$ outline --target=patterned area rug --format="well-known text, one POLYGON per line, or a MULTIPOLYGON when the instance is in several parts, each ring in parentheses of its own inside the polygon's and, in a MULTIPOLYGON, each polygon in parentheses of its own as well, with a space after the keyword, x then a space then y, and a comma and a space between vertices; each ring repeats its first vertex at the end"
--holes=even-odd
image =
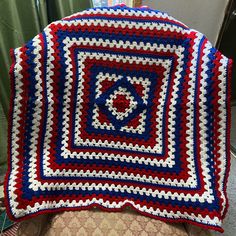
POLYGON ((223 232, 221 225, 227 210, 226 184, 229 171, 230 89, 231 62, 212 46, 202 34, 192 29, 165 13, 145 8, 132 9, 125 6, 117 6, 109 8, 97 8, 84 11, 50 24, 44 31, 22 47, 12 51, 13 64, 11 68, 12 94, 9 127, 9 164, 5 187, 7 199, 6 205, 11 219, 20 220, 44 213, 68 210, 82 210, 95 206, 107 211, 119 211, 128 206, 144 215, 169 222, 186 222, 223 232))

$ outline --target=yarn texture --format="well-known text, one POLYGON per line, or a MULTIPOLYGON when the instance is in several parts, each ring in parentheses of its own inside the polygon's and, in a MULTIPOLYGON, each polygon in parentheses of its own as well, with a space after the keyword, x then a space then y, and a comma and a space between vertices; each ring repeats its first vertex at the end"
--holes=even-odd
POLYGON ((222 221, 225 216, 228 206, 226 187, 230 163, 230 83, 232 62, 213 47, 206 37, 165 13, 147 8, 131 8, 124 6, 89 9, 52 23, 25 45, 11 51, 12 65, 10 70, 11 78, 11 105, 9 119, 9 132, 8 149, 9 161, 5 184, 6 204, 9 217, 17 222, 39 214, 68 210, 81 210, 96 207, 108 211, 120 211, 127 206, 144 215, 168 222, 185 222, 222 232, 222 221))

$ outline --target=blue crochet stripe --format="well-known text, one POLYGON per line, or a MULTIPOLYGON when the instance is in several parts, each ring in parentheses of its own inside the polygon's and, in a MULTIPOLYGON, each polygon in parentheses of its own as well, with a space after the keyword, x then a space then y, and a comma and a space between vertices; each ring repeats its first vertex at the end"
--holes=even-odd
MULTIPOLYGON (((60 161, 61 159, 61 154, 60 154, 56 156, 59 158, 59 162, 57 163, 64 163, 68 161, 69 162, 71 161, 62 158, 62 161, 60 161)), ((163 126, 162 124, 163 129, 162 133, 164 134, 165 121, 165 119, 163 119, 163 126)), ((100 51, 93 50, 89 50, 91 52, 98 52, 100 51)), ((78 163, 81 160, 76 160, 76 159, 72 161, 74 161, 78 163)), ((124 53, 118 53, 120 54, 129 55, 131 54, 124 53)), ((163 155, 161 154, 151 154, 157 156, 163 155)), ((120 149, 112 148, 112 150, 119 150, 120 152, 120 149)), ((125 151, 128 152, 134 153, 136 151, 125 151)), ((82 51, 88 51, 84 49, 83 49, 78 49, 82 51)), ((162 141, 163 140, 165 140, 165 136, 163 135, 162 141)), ((174 171, 173 169, 174 172, 178 171, 177 167, 174 171)), ((172 67, 171 71, 173 71, 173 64, 172 62, 172 67)), ((138 56, 140 56, 144 57, 144 55, 142 54, 138 56)), ((79 76, 77 73, 76 77, 77 79, 79 76)), ((78 87, 77 81, 75 87, 78 87)), ((151 153, 145 152, 141 152, 144 153, 149 154, 151 153)), ((66 64, 62 64, 62 67, 66 66, 64 65, 66 64)), ((171 85, 168 85, 168 89, 167 89, 169 92, 169 86, 171 85)), ((59 152, 62 149, 58 148, 59 152)), ((166 59, 169 57, 162 57, 166 59)), ((164 107, 164 114, 166 113, 164 107)), ((168 168, 166 168, 166 171, 170 169, 168 168)), ((79 148, 78 146, 72 146, 75 147, 79 148)), ((171 78, 169 78, 169 81, 171 81, 171 78)), ((72 136, 73 140, 74 140, 74 136, 72 136)), ((153 168, 152 166, 153 170, 155 170, 154 166, 153 168)), ((77 71, 78 74, 78 68, 76 71, 77 71)), ((84 147, 80 146, 82 147, 81 148, 86 148, 84 147)), ((157 57, 157 58, 161 58, 161 57, 157 57)), ((59 114, 63 114, 61 113, 59 112, 59 114)), ((62 106, 61 104, 60 109, 62 106)), ((109 52, 109 53, 113 54, 110 52, 109 52)), ((149 58, 149 56, 147 56, 148 58, 149 58)), ((150 58, 154 58, 152 57, 150 57, 150 58)), ((77 97, 76 100, 78 100, 77 97)), ((105 148, 108 149, 110 148, 105 148)), ((169 59, 171 59, 170 57, 169 59)), ((62 77, 61 79, 63 79, 62 77)), ((74 141, 72 142, 74 143, 74 141)), ((98 148, 99 150, 99 147, 98 148)))
MULTIPOLYGON (((35 103, 37 99, 37 97, 35 97, 36 89, 36 82, 35 78, 36 74, 34 70, 35 66, 36 68, 36 62, 35 64, 34 60, 36 56, 33 52, 34 46, 33 48, 33 43, 34 42, 30 41, 27 46, 27 49, 26 54, 28 58, 27 58, 26 62, 30 65, 28 70, 29 76, 28 80, 29 88, 28 94, 29 96, 26 107, 26 114, 25 127, 24 144, 25 142, 24 149, 24 157, 23 178, 22 176, 23 190, 25 186, 26 189, 30 188, 29 187, 28 177, 29 175, 28 169, 30 164, 30 159, 31 155, 30 154, 30 149, 31 151, 30 145, 32 145, 31 139, 33 130, 32 129, 32 123, 35 105, 35 103)), ((27 197, 26 196, 24 190, 23 192, 23 198, 27 197)))
MULTIPOLYGON (((98 39, 96 40, 102 39, 106 39, 111 40, 113 39, 117 41, 121 41, 126 42, 124 41, 143 43, 149 43, 152 45, 156 44, 159 45, 161 44, 166 45, 168 44, 172 46, 176 45, 177 46, 188 46, 189 44, 190 39, 174 39, 169 37, 165 38, 163 38, 158 35, 149 36, 137 35, 125 35, 121 33, 114 34, 110 33, 98 32, 83 31, 79 29, 77 30, 79 31, 74 32, 59 30, 58 30, 56 34, 58 37, 58 42, 63 43, 62 40, 66 38, 64 37, 75 38, 82 38, 86 39, 87 38, 91 40, 94 39, 98 39)), ((58 45, 61 47, 61 44, 58 45)))
MULTIPOLYGON (((105 73, 110 71, 110 69, 107 70, 103 67, 97 67, 96 65, 96 69, 94 72, 95 66, 92 67, 90 71, 91 72, 90 101, 94 104, 98 105, 98 106, 103 113, 106 114, 109 119, 113 125, 115 127, 116 131, 112 130, 111 129, 110 134, 116 136, 119 134, 124 134, 124 132, 120 130, 122 127, 126 126, 129 122, 130 121, 139 115, 143 110, 147 108, 147 105, 145 105, 141 97, 137 94, 135 89, 133 85, 129 82, 127 78, 128 74, 127 73, 123 74, 122 73, 120 74, 124 77, 118 81, 110 88, 98 98, 96 100, 95 97, 95 86, 96 76, 98 73, 97 69, 105 73), (127 89, 128 91, 135 100, 138 104, 138 106, 126 117, 123 120, 119 121, 116 116, 114 116, 107 106, 104 106, 105 102, 106 104, 106 99, 109 99, 109 96, 116 91, 119 87, 127 89), (127 74, 126 76, 124 75, 127 74)), ((89 119, 89 123, 88 121, 90 127, 87 126, 87 132, 94 133, 95 133, 99 130, 93 128, 92 125, 92 107, 90 107, 89 119)), ((136 135, 136 137, 142 136, 142 139, 146 140, 145 136, 143 135, 136 135)), ((114 69, 114 73, 115 71, 117 75, 118 73, 122 71, 114 69)), ((101 128, 98 133, 102 133, 101 134, 105 133, 101 128)), ((127 137, 129 137, 129 133, 126 132, 127 137)), ((149 124, 149 120, 145 120, 148 121, 145 123, 149 124)), ((144 75, 148 73, 143 72, 143 76, 144 75)), ((154 75, 157 73, 151 73, 154 75)), ((152 77, 154 76, 149 76, 152 77)))
MULTIPOLYGON (((64 58, 64 59, 62 62, 61 66, 63 69, 65 65, 64 60, 65 60, 64 55, 63 51, 64 53, 63 46, 64 46, 63 41, 65 37, 79 37, 86 38, 90 37, 94 38, 97 33, 95 35, 93 32, 92 37, 90 33, 87 34, 87 32, 77 32, 75 33, 60 31, 57 33, 60 40, 59 41, 59 46, 60 44, 59 50, 60 48, 60 54, 61 58, 64 58)), ((158 43, 161 43, 165 45, 169 43, 170 42, 166 39, 164 39, 158 38, 158 43)), ((178 40, 177 45, 188 45, 188 41, 186 40, 178 40)), ((128 37, 130 41, 131 38, 135 41, 139 42, 143 42, 144 38, 141 38, 137 39, 134 37, 128 37)), ((102 51, 92 49, 90 50, 81 48, 80 51, 96 52, 100 52, 102 51)), ((152 56, 140 54, 134 54, 137 56, 145 57, 150 58, 148 57, 153 58, 152 56)), ((112 52, 113 54, 122 55, 130 55, 130 53, 120 53, 112 52)), ((62 116, 62 109, 58 111, 59 116, 62 116)), ((107 52, 112 53, 108 50, 103 50, 103 52, 107 52)), ((103 34, 103 39, 106 35, 107 36, 109 40, 109 38, 106 34, 103 34)), ((155 41, 154 39, 153 43, 157 43, 156 39, 155 41)), ((65 79, 63 78, 65 77, 61 77, 61 80, 65 79)), ((97 39, 101 38, 98 35, 97 39)), ((166 57, 166 59, 171 59, 167 57, 166 57)), ((59 107, 62 108, 62 105, 59 107)), ((163 122, 164 124, 164 120, 163 118, 163 122)), ((58 148, 59 150, 60 152, 60 148, 58 148)))
MULTIPOLYGON (((60 58, 64 58, 63 62, 65 61, 63 48, 64 46, 63 41, 65 37, 72 37, 70 38, 77 37, 87 38, 88 36, 89 35, 89 37, 94 38, 96 34, 93 33, 92 37, 91 34, 86 32, 73 32, 73 33, 65 31, 60 31, 56 34, 58 34, 59 40, 60 58)), ((155 167, 149 167, 151 168, 155 171, 156 169, 156 172, 159 168, 164 171, 179 173, 181 169, 180 165, 178 164, 180 156, 176 153, 176 164, 175 168, 170 169, 170 168, 159 167, 153 168, 155 167)), ((189 47, 189 40, 178 40, 175 44, 176 45, 181 45, 186 47, 184 54, 186 59, 184 60, 187 60, 188 51, 187 50, 189 47)), ((59 145, 57 148, 57 164, 69 162, 71 161, 61 158, 61 150, 59 145)), ((163 44, 165 45, 169 43, 167 39, 158 38, 158 43, 163 44)), ((79 49, 82 51, 97 52, 101 52, 98 50, 90 49, 92 50, 84 49, 79 49)), ((62 117, 62 103, 59 107, 58 115, 62 117)), ((138 40, 135 40, 136 38, 135 37, 129 37, 129 41, 132 38, 134 39, 134 41, 143 42, 143 38, 139 38, 138 40)), ((148 57, 153 58, 152 56, 140 54, 141 57, 148 57)), ((80 160, 75 159, 74 158, 73 163, 75 162, 79 163, 82 161, 80 160)), ((61 68, 65 68, 65 63, 63 63, 62 65, 61 63, 61 68)), ((176 136, 176 141, 178 147, 178 143, 180 142, 176 136)), ((152 43, 157 43, 156 40, 149 42, 152 43)), ((59 125, 59 130, 62 130, 62 127, 60 127, 61 123, 59 125)), ((115 52, 113 53, 118 55, 123 53, 118 53, 115 52)), ((65 76, 64 78, 62 75, 61 80, 64 80, 65 76)), ((113 165, 112 161, 110 161, 109 164, 113 165)), ((127 167, 128 166, 133 164, 127 163, 127 167)), ((103 52, 109 52, 108 50, 104 50, 103 52)), ((181 82, 184 82, 184 79, 182 78, 181 82)), ((100 39, 99 35, 97 38, 100 39)), ((103 35, 106 36, 106 34, 103 35)), ((168 59, 168 57, 165 58, 168 59)), ((129 55, 131 54, 126 54, 129 55)), ((164 118, 163 121, 164 123, 164 118)))
POLYGON ((214 116, 213 87, 214 83, 215 83, 213 79, 214 78, 214 74, 213 69, 215 65, 213 63, 216 59, 215 52, 216 54, 216 49, 211 47, 209 55, 208 53, 209 62, 207 63, 208 69, 207 74, 208 74, 206 90, 207 90, 206 102, 204 104, 206 107, 206 111, 207 117, 206 117, 208 130, 206 131, 207 137, 206 136, 208 152, 207 153, 208 159, 207 157, 208 168, 210 169, 211 175, 212 177, 210 181, 212 185, 212 190, 215 197, 215 202, 214 200, 215 205, 215 209, 218 211, 220 210, 220 206, 218 197, 217 196, 216 189, 217 189, 215 181, 216 181, 215 176, 215 172, 214 165, 215 161, 214 160, 214 156, 213 152, 214 148, 213 131, 214 116))
MULTIPOLYGON (((201 154, 198 152, 197 151, 197 147, 198 146, 194 145, 194 161, 196 168, 195 167, 196 175, 198 178, 198 184, 200 185, 199 168, 196 157, 197 157, 201 154)), ((200 68, 199 52, 200 52, 203 46, 204 40, 205 42, 205 37, 202 37, 202 38, 199 45, 198 54, 197 66, 196 73, 196 78, 199 78, 199 69, 197 68, 200 68)), ((195 105, 194 110, 194 130, 193 134, 195 142, 196 144, 197 140, 197 128, 196 123, 197 125, 196 117, 197 119, 197 109, 195 105)), ((195 88, 199 88, 200 85, 199 80, 200 79, 196 79, 195 82, 195 88)), ((197 93, 197 89, 195 89, 194 94, 194 101, 198 100, 197 99, 198 94, 197 93)))
MULTIPOLYGON (((93 107, 90 107, 88 116, 89 120, 87 126, 87 132, 101 134, 111 134, 114 136, 124 136, 137 139, 146 140, 150 138, 150 132, 151 130, 150 125, 150 121, 151 115, 150 115, 152 104, 152 102, 154 95, 149 93, 149 100, 147 105, 143 104, 144 105, 140 108, 142 111, 136 108, 136 112, 131 113, 130 117, 127 117, 123 122, 119 122, 112 114, 109 115, 110 111, 105 107, 101 107, 102 111, 109 116, 110 120, 115 127, 116 127, 116 131, 112 130, 108 130, 96 129, 92 126, 93 107), (147 114, 145 130, 144 134, 139 134, 131 133, 124 131, 120 131, 120 127, 124 126, 133 118, 134 118, 145 109, 147 110, 147 114)), ((90 94, 90 101, 94 103, 100 102, 100 100, 104 100, 109 97, 109 93, 107 93, 103 96, 95 101, 95 91, 96 77, 99 72, 107 73, 111 72, 112 74, 121 75, 125 78, 127 76, 132 76, 132 74, 138 75, 137 70, 135 74, 135 72, 127 71, 123 71, 119 69, 96 66, 96 71, 91 70, 90 94)), ((150 88, 156 87, 156 85, 157 74, 152 72, 152 76, 149 72, 142 71, 142 75, 149 77, 152 82, 150 88)), ((142 99, 134 92, 133 96, 139 101, 139 105, 143 103, 142 99)), ((115 84, 114 90, 120 84, 115 84)), ((117 83, 122 82, 122 79, 117 83)), ((163 130, 164 132, 164 127, 163 130)))

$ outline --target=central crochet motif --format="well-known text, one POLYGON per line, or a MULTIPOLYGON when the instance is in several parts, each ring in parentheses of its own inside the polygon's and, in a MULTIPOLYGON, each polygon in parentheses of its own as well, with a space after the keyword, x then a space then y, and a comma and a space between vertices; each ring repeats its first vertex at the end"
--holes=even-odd
POLYGON ((123 77, 117 81, 114 85, 103 93, 101 95, 95 102, 101 110, 108 118, 115 128, 119 130, 119 129, 127 124, 130 120, 134 118, 142 112, 146 107, 146 106, 134 87, 128 80, 127 78, 123 77))

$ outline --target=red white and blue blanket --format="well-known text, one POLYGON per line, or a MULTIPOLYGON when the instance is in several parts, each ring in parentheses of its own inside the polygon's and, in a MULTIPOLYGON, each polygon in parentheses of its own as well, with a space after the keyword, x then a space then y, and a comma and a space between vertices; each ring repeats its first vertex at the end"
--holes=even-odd
POLYGON ((9 122, 9 164, 5 187, 7 209, 11 219, 18 220, 25 219, 43 213, 87 209, 95 206, 108 211, 119 211, 128 206, 144 215, 170 222, 187 222, 223 232, 221 225, 227 209, 226 183, 229 171, 230 93, 231 61, 225 57, 211 45, 204 35, 192 29, 165 13, 145 8, 132 9, 125 6, 117 6, 109 8, 95 8, 84 11, 50 24, 39 34, 23 46, 12 51, 11 82, 11 104, 9 122))

